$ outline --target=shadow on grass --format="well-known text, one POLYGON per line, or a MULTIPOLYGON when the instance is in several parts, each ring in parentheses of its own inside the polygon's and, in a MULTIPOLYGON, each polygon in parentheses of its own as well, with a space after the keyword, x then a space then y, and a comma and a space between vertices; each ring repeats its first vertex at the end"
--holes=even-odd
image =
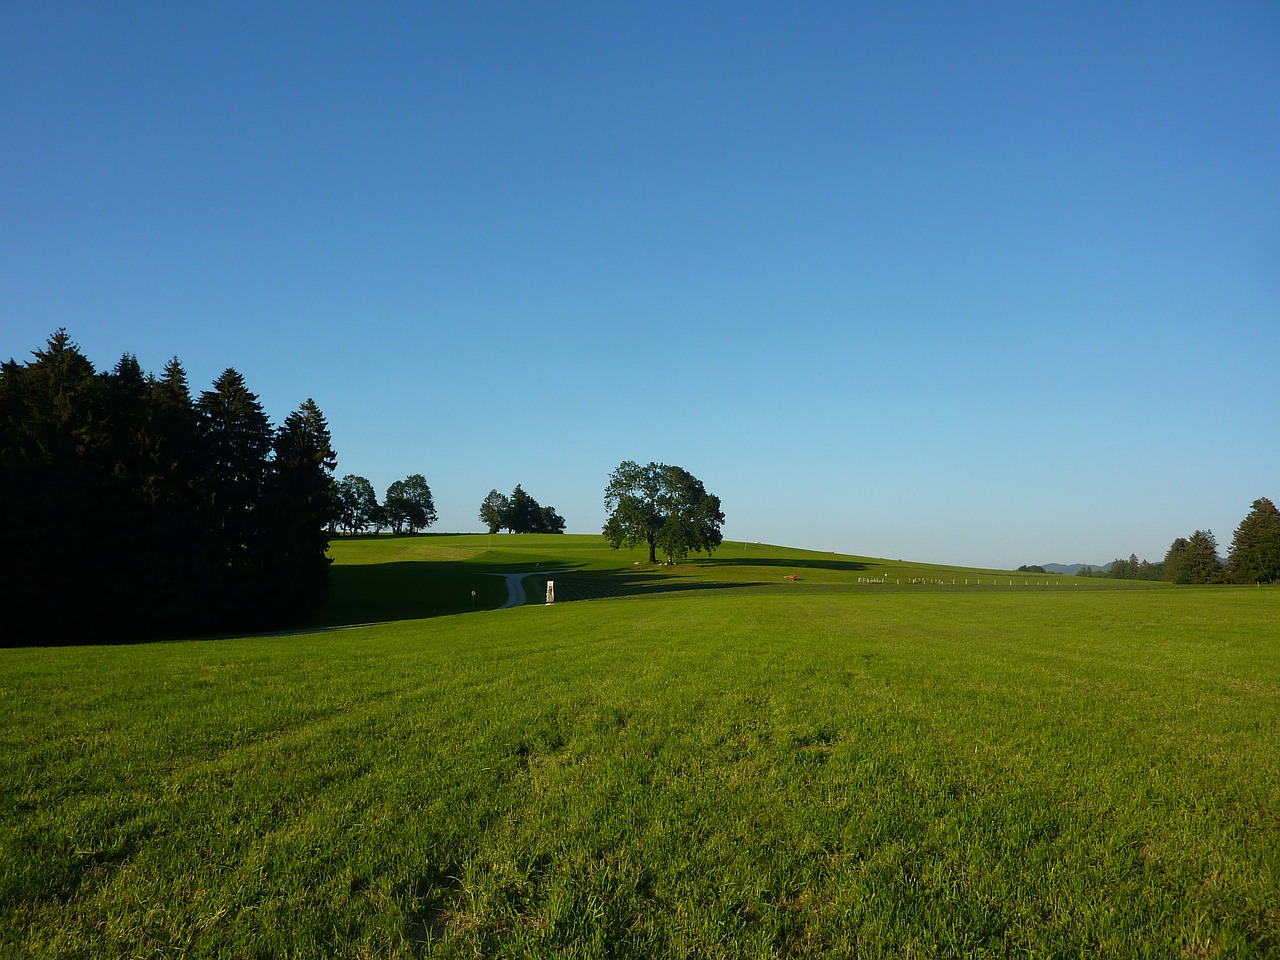
POLYGON ((413 885, 401 885, 396 891, 400 898, 409 901, 413 906, 408 912, 407 935, 417 951, 443 938, 448 928, 448 911, 462 888, 461 878, 463 874, 461 866, 455 864, 446 866, 430 865, 421 877, 413 885))
POLYGON ((841 571, 864 571, 874 566, 861 561, 815 558, 781 558, 765 556, 728 557, 718 555, 698 562, 706 567, 768 567, 814 569, 841 571))
POLYGON ((555 579, 555 595, 557 602, 649 595, 663 593, 694 592, 762 586, 762 581, 741 581, 731 582, 700 579, 692 580, 660 573, 633 571, 606 572, 594 571, 588 573, 566 573, 562 578, 552 574, 528 576, 525 580, 527 603, 541 603, 545 595, 545 585, 548 580, 555 579))
POLYGON ((339 565, 332 566, 330 596, 309 625, 319 627, 426 618, 497 607, 507 599, 504 580, 487 574, 507 572, 502 568, 511 566, 510 572, 522 572, 517 565, 497 564, 480 569, 474 564, 452 561, 392 561, 387 563, 339 565))
POLYGON ((525 574, 526 604, 543 603, 547 579, 556 580, 556 598, 559 602, 652 594, 725 589, 757 585, 751 582, 722 582, 646 570, 584 571, 581 564, 544 563, 540 570, 536 562, 477 563, 473 561, 398 561, 375 564, 334 565, 331 569, 331 595, 308 627, 320 628, 425 618, 498 608, 507 600, 506 574, 525 574))

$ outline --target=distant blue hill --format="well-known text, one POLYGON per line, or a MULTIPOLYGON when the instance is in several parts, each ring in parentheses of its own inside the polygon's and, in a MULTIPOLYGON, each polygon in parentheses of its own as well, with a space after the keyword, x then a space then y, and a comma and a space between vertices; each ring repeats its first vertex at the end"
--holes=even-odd
POLYGON ((1073 575, 1078 573, 1082 569, 1087 566, 1096 571, 1109 571, 1112 564, 1109 562, 1104 564, 1086 564, 1082 563, 1068 564, 1049 563, 1041 565, 1047 572, 1066 575, 1073 575))

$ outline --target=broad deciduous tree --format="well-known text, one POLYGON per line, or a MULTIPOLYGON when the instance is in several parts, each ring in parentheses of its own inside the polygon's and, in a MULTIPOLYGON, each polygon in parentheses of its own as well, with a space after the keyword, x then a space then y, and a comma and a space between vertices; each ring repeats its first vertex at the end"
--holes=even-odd
POLYGON ((438 518, 430 489, 422 474, 413 474, 400 481, 396 481, 389 486, 384 499, 383 509, 387 520, 393 531, 398 534, 407 529, 409 533, 414 533, 431 525, 438 518))
POLYGON ((650 563, 656 563, 658 550, 662 551, 669 562, 687 557, 690 552, 712 552, 721 542, 720 527, 724 520, 719 498, 707 492, 702 482, 681 467, 652 462, 644 466, 632 461, 624 461, 611 476, 605 492, 605 506, 608 516, 603 529, 604 536, 613 547, 647 544, 650 563))
POLYGON ((564 518, 558 514, 552 506, 539 507, 539 515, 538 528, 536 532, 558 534, 564 533, 566 522, 564 518))
POLYGON ((360 532, 374 525, 379 506, 373 486, 367 478, 356 475, 347 475, 337 482, 336 494, 337 500, 336 523, 348 533, 360 532))
POLYGON ((495 489, 492 489, 482 502, 479 513, 479 519, 486 525, 488 534, 494 534, 504 527, 504 520, 509 507, 509 499, 495 489))

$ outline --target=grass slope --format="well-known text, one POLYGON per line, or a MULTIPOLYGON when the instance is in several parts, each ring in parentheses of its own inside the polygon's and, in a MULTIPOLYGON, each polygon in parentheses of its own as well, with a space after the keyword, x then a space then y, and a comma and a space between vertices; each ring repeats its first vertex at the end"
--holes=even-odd
POLYGON ((529 573, 526 584, 529 603, 542 602, 548 575, 536 571, 553 570, 558 601, 711 589, 749 588, 754 592, 810 592, 859 586, 878 589, 936 587, 1121 589, 1162 588, 1168 585, 1087 578, 1035 575, 857 557, 760 544, 728 542, 711 557, 696 557, 673 566, 649 566, 645 549, 612 550, 601 536, 517 534, 350 538, 332 542, 334 593, 316 623, 337 625, 420 618, 471 611, 475 609, 499 608, 507 597, 504 579, 493 574, 529 573))
MULTIPOLYGON (((654 573, 669 584, 741 584, 735 588, 636 591, 626 556, 515 540, 489 555, 500 571, 553 561, 607 584, 623 578, 616 599, 394 622, 310 635, 94 648, 0 651, 0 955, 40 957, 295 956, 511 957, 1030 956, 1270 957, 1280 954, 1280 674, 1275 651, 1280 592, 1266 589, 1025 589, 858 585, 862 560, 778 551, 654 573)), ((487 575, 473 543, 418 537, 408 543, 337 544, 341 567, 439 563, 459 587, 487 575)))

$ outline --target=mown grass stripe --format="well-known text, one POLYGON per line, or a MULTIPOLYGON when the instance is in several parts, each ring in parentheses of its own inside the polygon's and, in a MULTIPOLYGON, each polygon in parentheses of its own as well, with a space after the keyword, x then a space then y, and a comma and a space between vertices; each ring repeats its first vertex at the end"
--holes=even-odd
POLYGON ((667 593, 416 620, 307 636, 242 638, 129 647, 0 651, 0 733, 8 762, 0 770, 0 955, 27 956, 952 956, 1276 956, 1280 945, 1280 667, 1274 653, 1280 594, 1269 590, 835 591, 780 581, 768 587, 667 593))

